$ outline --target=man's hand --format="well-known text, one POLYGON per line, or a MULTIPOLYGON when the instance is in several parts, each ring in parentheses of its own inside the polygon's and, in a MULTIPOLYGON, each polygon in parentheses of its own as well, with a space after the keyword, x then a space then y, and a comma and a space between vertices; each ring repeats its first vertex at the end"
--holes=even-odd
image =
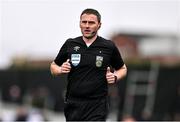
POLYGON ((111 84, 115 83, 117 79, 115 78, 117 78, 114 73, 113 74, 110 70, 110 67, 107 67, 106 76, 107 81, 110 85, 111 84))
POLYGON ((67 59, 66 63, 65 61, 61 66, 59 66, 54 62, 51 63, 50 68, 51 74, 56 76, 64 73, 69 73, 71 69, 71 66, 69 62, 71 60, 67 59))
POLYGON ((62 74, 63 73, 69 73, 71 69, 71 66, 69 61, 71 60, 67 59, 67 61, 62 64, 60 68, 62 74))

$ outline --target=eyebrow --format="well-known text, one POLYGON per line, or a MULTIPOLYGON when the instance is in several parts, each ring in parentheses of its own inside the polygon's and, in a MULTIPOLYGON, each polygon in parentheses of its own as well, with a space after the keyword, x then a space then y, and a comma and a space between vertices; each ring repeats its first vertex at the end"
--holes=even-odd
POLYGON ((82 20, 83 23, 95 23, 95 21, 92 21, 82 20))

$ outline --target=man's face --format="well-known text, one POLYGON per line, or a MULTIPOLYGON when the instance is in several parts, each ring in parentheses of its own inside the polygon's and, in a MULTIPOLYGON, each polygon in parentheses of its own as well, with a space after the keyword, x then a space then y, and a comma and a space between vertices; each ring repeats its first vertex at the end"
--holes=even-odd
POLYGON ((90 39, 94 37, 97 33, 97 32, 101 25, 101 23, 99 23, 96 15, 92 14, 83 14, 81 17, 80 21, 80 25, 81 31, 84 37, 88 39, 90 39))

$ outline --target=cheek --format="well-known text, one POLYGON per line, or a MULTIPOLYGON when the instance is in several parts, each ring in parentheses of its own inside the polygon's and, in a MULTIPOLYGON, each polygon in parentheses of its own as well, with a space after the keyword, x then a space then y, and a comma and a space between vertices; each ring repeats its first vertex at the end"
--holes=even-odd
POLYGON ((85 28, 85 26, 81 24, 79 25, 81 29, 84 28, 85 28))
POLYGON ((92 28, 94 29, 92 30, 98 30, 100 28, 97 26, 92 28))
POLYGON ((82 29, 83 28, 82 25, 78 26, 82 29))

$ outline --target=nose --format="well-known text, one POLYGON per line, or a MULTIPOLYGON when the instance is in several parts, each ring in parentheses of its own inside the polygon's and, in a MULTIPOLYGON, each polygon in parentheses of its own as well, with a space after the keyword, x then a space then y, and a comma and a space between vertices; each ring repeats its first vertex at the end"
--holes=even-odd
POLYGON ((86 28, 89 27, 89 23, 87 22, 85 25, 86 28))

